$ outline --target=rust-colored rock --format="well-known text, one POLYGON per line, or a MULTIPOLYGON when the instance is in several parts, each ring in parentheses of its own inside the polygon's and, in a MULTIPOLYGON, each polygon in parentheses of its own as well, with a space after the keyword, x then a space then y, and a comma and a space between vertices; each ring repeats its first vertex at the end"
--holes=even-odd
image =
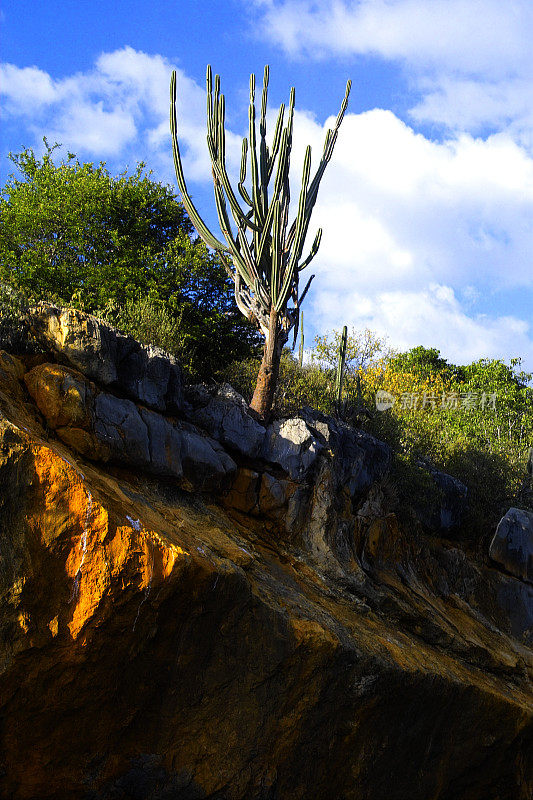
MULTIPOLYGON (((231 518, 213 496, 208 507, 199 497, 126 465, 111 468, 84 460, 51 433, 47 436, 25 398, 17 365, 0 381, 0 701, 0 796, 17 800, 146 800, 208 798, 231 800, 529 800, 533 790, 533 656, 527 612, 527 584, 474 561, 466 551, 403 529, 393 515, 356 517, 349 490, 340 491, 326 453, 312 485, 300 485, 246 466, 237 475, 232 492, 241 498, 239 517, 231 518), (284 508, 292 536, 275 536, 258 506, 261 502, 277 514, 284 508), (512 618, 501 593, 525 603, 523 615, 512 618)), ((83 394, 60 373, 47 399, 34 390, 61 423, 64 408, 54 400, 65 388, 75 420, 85 421, 83 394)))
POLYGON ((25 383, 37 406, 53 430, 65 426, 87 428, 91 425, 91 408, 95 395, 94 386, 73 370, 65 367, 54 364, 45 363, 35 367, 24 376, 25 383))

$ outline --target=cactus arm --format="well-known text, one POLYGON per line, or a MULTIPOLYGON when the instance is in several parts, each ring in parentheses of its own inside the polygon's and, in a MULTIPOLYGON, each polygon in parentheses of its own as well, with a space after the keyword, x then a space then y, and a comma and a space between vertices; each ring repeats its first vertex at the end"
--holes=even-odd
POLYGON ((310 205, 309 211, 311 211, 315 204, 319 186, 326 167, 331 159, 336 141, 337 141, 339 129, 344 117, 348 102, 351 89, 351 81, 348 79, 345 93, 333 130, 328 130, 326 137, 323 154, 316 174, 312 180, 308 195, 308 201, 310 205))
POLYGON ((215 180, 214 187, 215 201, 221 229, 226 239, 227 243, 225 250, 232 258, 235 268, 241 275, 248 285, 253 286, 253 259, 252 264, 240 253, 231 231, 229 218, 227 212, 224 196, 219 183, 215 180))
POLYGON ((298 271, 301 271, 307 267, 311 262, 316 255, 318 251, 320 245, 322 234, 322 229, 318 229, 317 233, 309 254, 304 261, 300 263, 298 267, 298 271))
POLYGON ((276 123, 271 152, 269 157, 268 176, 268 180, 270 180, 279 148, 282 134, 285 109, 285 105, 283 103, 280 107, 276 123))
POLYGON ((263 84, 261 102, 261 109, 259 130, 260 132, 260 168, 261 196, 263 212, 266 212, 268 205, 268 176, 269 154, 266 139, 266 113, 268 92, 269 72, 268 64, 264 70, 263 84))
POLYGON ((200 236, 210 248, 220 251, 227 251, 226 245, 215 237, 205 224, 195 206, 188 192, 182 166, 177 134, 176 91, 176 72, 173 70, 171 80, 170 97, 171 101, 170 114, 170 123, 173 152, 173 157, 176 176, 183 203, 189 216, 200 236))
MULTIPOLYGON (((315 205, 321 180, 327 165, 332 157, 333 151, 338 135, 339 128, 342 122, 348 103, 349 96, 351 88, 351 81, 349 80, 346 86, 345 95, 340 107, 333 130, 328 130, 326 135, 323 154, 315 175, 309 187, 306 203, 306 213, 309 218, 315 205)), ((289 234, 289 240, 291 244, 296 231, 296 220, 291 227, 289 234)))
POLYGON ((241 161, 240 176, 238 186, 239 192, 242 198, 249 207, 253 209, 253 204, 244 185, 246 179, 247 165, 247 159, 248 141, 246 137, 242 141, 241 161))
POLYGON ((346 356, 347 336, 347 326, 344 326, 340 343, 337 369, 335 386, 335 390, 337 409, 339 409, 342 397, 343 376, 346 356))
MULTIPOLYGON (((256 126, 255 105, 255 74, 250 75, 250 93, 249 116, 249 136, 250 158, 252 186, 252 195, 255 221, 260 228, 263 221, 263 211, 261 203, 259 168, 257 157, 256 126)), ((254 239, 258 237, 254 234, 254 239)))
MULTIPOLYGON (((247 218, 239 204, 231 186, 225 164, 225 100, 224 95, 219 93, 219 76, 217 75, 214 80, 218 90, 213 103, 208 103, 208 109, 212 107, 212 116, 208 126, 207 142, 212 165, 217 177, 223 186, 230 205, 231 211, 236 224, 244 220, 247 227, 253 230, 258 230, 254 222, 247 218)), ((242 158, 241 160, 241 172, 242 170, 242 158)))
POLYGON ((271 250, 272 258, 271 281, 270 279, 272 304, 276 305, 278 297, 280 268, 280 249, 279 245, 280 223, 280 204, 278 200, 275 200, 272 205, 274 209, 273 218, 273 230, 271 250))
POLYGON ((315 277, 314 273, 313 275, 311 275, 303 291, 300 296, 298 301, 298 305, 301 305, 303 302, 312 282, 315 277))
POLYGON ((299 323, 297 322, 295 326, 295 331, 297 336, 298 330, 298 326, 301 330, 300 336, 299 355, 299 360, 298 358, 300 368, 304 367, 303 366, 303 358, 305 342, 304 333, 304 318, 303 311, 301 311, 299 317, 299 323))

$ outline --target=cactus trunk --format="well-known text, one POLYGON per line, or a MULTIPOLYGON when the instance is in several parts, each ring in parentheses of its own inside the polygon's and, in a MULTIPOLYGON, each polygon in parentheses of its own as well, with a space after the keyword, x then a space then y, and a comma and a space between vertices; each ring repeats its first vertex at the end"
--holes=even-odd
POLYGON ((279 369, 282 350, 287 338, 280 325, 280 314, 273 306, 270 313, 268 334, 266 338, 262 362, 259 371, 256 386, 250 407, 263 420, 267 420, 273 405, 274 397, 279 373, 279 369))

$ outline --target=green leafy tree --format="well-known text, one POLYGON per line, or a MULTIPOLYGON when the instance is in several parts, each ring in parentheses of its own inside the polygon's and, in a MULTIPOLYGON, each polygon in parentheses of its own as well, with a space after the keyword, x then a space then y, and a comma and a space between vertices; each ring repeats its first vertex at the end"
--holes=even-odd
POLYGON ((392 370, 399 372, 411 373, 422 378, 428 378, 429 376, 439 374, 444 377, 461 377, 461 368, 449 364, 447 360, 441 357, 439 349, 433 348, 427 348, 423 346, 417 346, 407 351, 397 354, 390 359, 390 366, 392 370))
POLYGON ((142 339, 159 344, 176 353, 193 374, 204 377, 236 359, 255 353, 256 330, 240 315, 233 297, 233 284, 218 256, 210 252, 201 240, 192 238, 193 228, 182 204, 178 202, 171 188, 153 180, 140 163, 132 175, 112 176, 104 164, 81 163, 71 154, 57 166, 52 159, 56 145, 50 147, 45 140, 46 150, 40 159, 30 148, 10 157, 21 176, 11 176, 1 193, 0 281, 34 298, 45 298, 76 305, 90 312, 106 313, 119 326, 142 339))

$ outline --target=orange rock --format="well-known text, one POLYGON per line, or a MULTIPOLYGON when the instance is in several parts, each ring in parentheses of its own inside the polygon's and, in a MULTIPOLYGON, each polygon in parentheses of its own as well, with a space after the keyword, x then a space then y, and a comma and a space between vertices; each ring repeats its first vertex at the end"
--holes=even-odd
POLYGON ((230 490, 224 499, 224 504, 229 507, 246 514, 255 512, 258 508, 258 494, 260 479, 259 473, 247 468, 240 468, 237 472, 235 479, 230 490))
POLYGON ((91 407, 95 394, 95 387, 74 370, 60 365, 46 363, 35 367, 29 372, 24 375, 24 380, 29 391, 50 426, 54 429, 61 427, 67 427, 88 428, 91 423, 91 407))

